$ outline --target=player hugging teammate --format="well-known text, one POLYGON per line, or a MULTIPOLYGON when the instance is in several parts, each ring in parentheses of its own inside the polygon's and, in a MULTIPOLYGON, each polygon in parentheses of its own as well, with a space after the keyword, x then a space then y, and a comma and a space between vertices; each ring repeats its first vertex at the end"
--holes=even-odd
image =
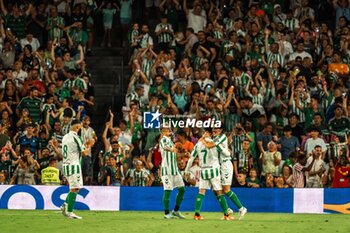
MULTIPOLYGON (((188 172, 195 158, 198 156, 199 160, 200 171, 199 192, 196 199, 194 220, 203 220, 200 211, 202 203, 206 190, 212 187, 215 194, 224 214, 222 220, 234 220, 231 216, 232 210, 228 208, 227 202, 224 196, 225 195, 235 204, 239 211, 239 220, 241 220, 247 212, 247 208, 243 207, 236 195, 231 190, 231 186, 233 174, 233 169, 231 153, 228 149, 227 138, 223 132, 222 128, 214 128, 211 133, 211 129, 206 129, 202 137, 193 149, 185 170, 185 177, 188 172)), ((162 165, 161 172, 164 189, 163 202, 165 214, 164 218, 168 219, 176 217, 185 218, 179 211, 180 206, 183 199, 185 189, 183 181, 177 166, 176 149, 170 137, 172 133, 170 127, 163 126, 161 130, 160 149, 162 157, 162 165), (179 189, 174 210, 170 214, 169 209, 169 201, 171 190, 176 187, 179 189)))

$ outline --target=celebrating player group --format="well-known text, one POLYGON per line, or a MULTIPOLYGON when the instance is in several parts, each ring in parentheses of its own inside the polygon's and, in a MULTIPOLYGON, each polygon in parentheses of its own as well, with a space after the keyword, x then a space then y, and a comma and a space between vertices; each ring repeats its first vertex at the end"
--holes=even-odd
MULTIPOLYGON (((204 220, 200 213, 202 202, 207 189, 213 188, 213 190, 224 214, 221 220, 233 220, 232 211, 228 206, 225 195, 231 200, 238 209, 239 220, 241 220, 248 211, 241 203, 235 193, 231 191, 231 186, 233 174, 233 167, 231 159, 231 153, 228 149, 228 144, 226 135, 222 133, 222 128, 215 128, 211 130, 208 128, 193 149, 185 170, 185 178, 189 171, 195 158, 198 157, 200 170, 199 192, 195 204, 195 211, 194 220, 204 220)), ((177 218, 185 218, 179 211, 182 200, 183 200, 185 191, 183 179, 177 165, 177 150, 171 138, 172 133, 171 128, 165 125, 161 127, 160 150, 162 157, 161 172, 161 176, 164 188, 163 203, 165 214, 164 219, 177 218), (169 210, 170 194, 174 188, 178 188, 175 207, 171 213, 169 210)))

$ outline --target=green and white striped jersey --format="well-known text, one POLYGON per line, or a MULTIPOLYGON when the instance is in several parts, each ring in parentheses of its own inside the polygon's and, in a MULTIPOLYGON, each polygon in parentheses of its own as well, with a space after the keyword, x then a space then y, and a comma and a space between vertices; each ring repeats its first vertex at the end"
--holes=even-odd
POLYGON ((206 180, 214 178, 218 176, 219 176, 220 162, 219 164, 218 152, 217 148, 207 148, 202 142, 198 142, 195 146, 190 156, 194 158, 198 156, 199 160, 199 165, 201 169, 200 172, 201 178, 206 180))
POLYGON ((63 137, 62 142, 63 165, 63 169, 64 175, 68 176, 76 174, 79 174, 81 171, 81 157, 82 153, 85 149, 85 147, 81 138, 76 132, 72 131, 71 131, 63 137))
POLYGON ((153 59, 147 59, 145 56, 142 61, 141 68, 141 69, 148 79, 148 80, 152 81, 151 75, 151 71, 152 67, 155 62, 155 60, 153 59))
POLYGON ((284 20, 284 24, 286 28, 287 27, 289 30, 293 31, 296 29, 294 28, 299 28, 299 23, 298 19, 294 18, 290 19, 290 20, 288 19, 284 20))
POLYGON ((132 178, 132 182, 131 186, 146 186, 148 178, 150 174, 149 171, 143 168, 139 171, 136 171, 136 169, 129 169, 126 176, 132 178))
POLYGON ((264 103, 264 96, 262 94, 258 93, 257 95, 248 95, 252 97, 252 100, 253 104, 263 105, 264 103))
POLYGON ((224 39, 224 35, 222 31, 217 29, 214 29, 213 32, 213 37, 216 39, 224 39))
POLYGON ((230 18, 225 18, 223 21, 225 28, 225 29, 227 32, 231 31, 232 26, 233 28, 234 23, 234 19, 230 18))
POLYGON ((141 107, 140 99, 137 93, 134 90, 132 91, 128 93, 127 93, 125 102, 127 107, 130 107, 130 103, 133 102, 135 102, 139 104, 139 107, 141 107))
POLYGON ((220 164, 221 164, 229 160, 231 160, 231 153, 228 149, 228 143, 227 136, 224 134, 223 134, 216 136, 213 141, 216 145, 216 147, 219 153, 220 164))
POLYGON ((272 67, 272 65, 275 60, 281 65, 279 66, 283 66, 284 64, 284 56, 280 53, 276 54, 271 52, 267 52, 267 60, 269 67, 273 68, 272 67))
POLYGON ((170 138, 164 135, 160 141, 160 150, 162 158, 161 169, 161 176, 171 175, 175 176, 180 174, 180 172, 178 168, 177 159, 176 153, 166 150, 166 148, 174 148, 174 144, 170 138))
POLYGON ((64 124, 64 122, 61 122, 62 124, 61 132, 63 136, 69 133, 71 127, 71 123, 73 119, 71 119, 68 124, 64 124))
POLYGON ((243 141, 246 137, 245 134, 242 134, 238 135, 233 135, 232 138, 231 146, 232 154, 234 155, 239 152, 243 149, 242 146, 243 141))
MULTIPOLYGON (((161 32, 158 36, 158 43, 167 43, 171 42, 172 38, 172 34, 168 32, 161 32)), ((168 31, 173 32, 173 30, 171 24, 158 24, 156 27, 155 31, 156 33, 160 31, 165 29, 166 30, 170 30, 168 31)))
MULTIPOLYGON (((302 123, 306 122, 305 121, 305 115, 304 111, 301 110, 297 107, 296 102, 297 101, 293 100, 293 105, 291 107, 290 112, 292 113, 296 113, 299 117, 300 119, 298 120, 302 123)), ((303 107, 306 108, 308 104, 307 103, 306 101, 305 101, 301 98, 300 102, 303 107)))
POLYGON ((248 82, 252 82, 250 77, 249 74, 242 72, 242 74, 241 75, 237 77, 233 77, 233 80, 232 80, 235 86, 235 90, 236 96, 243 97, 245 94, 245 89, 248 83, 248 82))

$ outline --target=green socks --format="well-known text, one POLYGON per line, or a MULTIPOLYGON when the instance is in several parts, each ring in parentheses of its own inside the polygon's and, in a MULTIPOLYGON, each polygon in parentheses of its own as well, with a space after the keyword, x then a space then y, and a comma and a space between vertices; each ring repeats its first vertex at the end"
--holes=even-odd
POLYGON ((169 190, 165 190, 164 192, 162 201, 163 203, 165 214, 168 214, 169 213, 169 209, 170 199, 171 191, 169 190))
POLYGON ((69 192, 65 201, 68 205, 67 213, 68 212, 72 212, 73 210, 76 199, 77 193, 75 192, 69 192))
POLYGON ((180 206, 184 198, 185 189, 184 187, 180 187, 179 189, 178 187, 178 192, 176 198, 176 202, 175 206, 174 211, 179 211, 180 206))
POLYGON ((225 195, 221 195, 217 196, 217 198, 219 202, 221 207, 224 214, 227 215, 228 213, 228 205, 226 200, 224 196, 225 195))
POLYGON ((231 191, 230 190, 227 194, 226 192, 226 196, 229 197, 231 201, 235 204, 238 209, 239 209, 243 206, 242 205, 240 201, 235 193, 231 191))
POLYGON ((197 196, 195 206, 195 213, 198 213, 199 214, 201 209, 202 203, 204 196, 204 195, 199 193, 197 196))

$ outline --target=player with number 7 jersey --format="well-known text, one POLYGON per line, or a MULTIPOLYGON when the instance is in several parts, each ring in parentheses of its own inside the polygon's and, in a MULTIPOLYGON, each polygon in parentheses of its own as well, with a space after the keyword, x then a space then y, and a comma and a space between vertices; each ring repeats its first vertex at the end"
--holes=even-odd
POLYGON ((210 129, 207 129, 203 136, 195 146, 191 154, 191 156, 186 166, 185 173, 189 173, 189 170, 195 158, 198 157, 199 159, 200 172, 199 191, 196 200, 195 209, 195 213, 194 220, 203 220, 203 218, 200 214, 201 205, 205 195, 206 189, 210 189, 212 187, 215 194, 224 214, 223 220, 233 220, 229 213, 227 202, 222 192, 221 178, 220 171, 220 166, 218 152, 216 148, 206 148, 206 142, 212 142, 210 129))

